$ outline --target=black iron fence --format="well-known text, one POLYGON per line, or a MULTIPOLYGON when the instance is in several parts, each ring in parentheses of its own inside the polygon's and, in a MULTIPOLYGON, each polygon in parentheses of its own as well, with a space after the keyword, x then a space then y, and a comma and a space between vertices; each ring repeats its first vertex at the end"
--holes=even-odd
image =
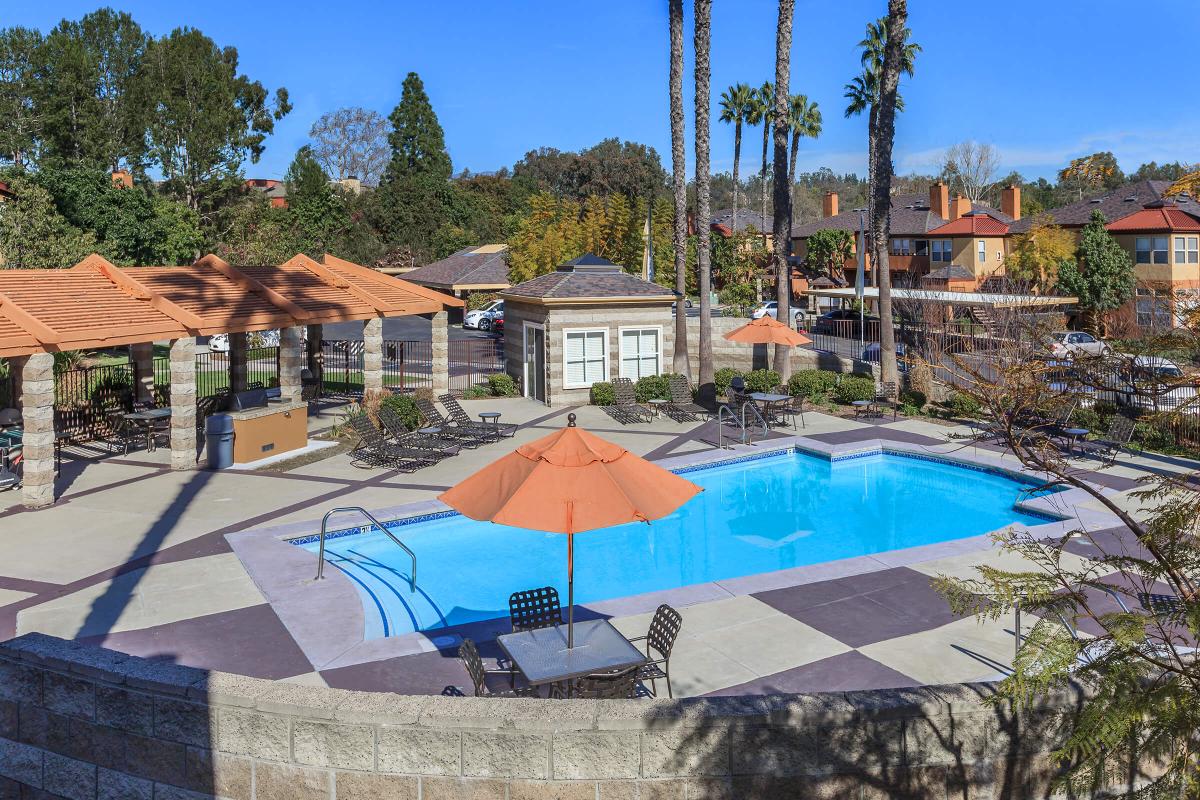
POLYGON ((131 410, 134 396, 135 375, 132 366, 126 363, 76 367, 55 373, 55 406, 56 424, 59 429, 77 438, 91 438, 102 434, 107 428, 106 411, 115 408, 131 410))
MULTIPOLYGON (((229 390, 229 366, 228 353, 210 351, 196 354, 197 398, 212 397, 229 390)), ((278 385, 279 346, 275 346, 247 348, 246 383, 260 383, 264 386, 278 385)), ((169 383, 169 363, 166 382, 169 383)))
POLYGON ((450 390, 454 393, 462 393, 470 387, 486 383, 487 376, 505 371, 504 339, 477 339, 450 340, 448 352, 450 390))
MULTIPOLYGON (((448 344, 448 363, 450 390, 458 394, 473 386, 485 383, 488 375, 504 371, 503 339, 450 340, 448 344)), ((432 341, 384 340, 383 345, 383 383, 385 387, 409 390, 432 387, 432 341)), ((322 344, 322 373, 324 390, 333 395, 360 396, 363 388, 363 343, 359 340, 324 340, 322 344)))

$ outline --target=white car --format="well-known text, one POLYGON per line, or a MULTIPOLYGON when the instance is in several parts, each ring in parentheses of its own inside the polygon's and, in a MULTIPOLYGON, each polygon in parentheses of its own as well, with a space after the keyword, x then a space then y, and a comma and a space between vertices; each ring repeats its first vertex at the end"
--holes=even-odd
POLYGON ((1049 344, 1050 353, 1056 358, 1067 358, 1078 355, 1102 356, 1111 352, 1111 348, 1104 342, 1095 338, 1090 333, 1075 331, 1059 331, 1051 334, 1049 344))
POLYGON ((1120 405, 1151 411, 1176 409, 1182 406, 1188 406, 1195 410, 1197 398, 1197 386, 1195 381, 1189 381, 1178 365, 1167 359, 1155 356, 1137 356, 1122 365, 1119 371, 1116 399, 1120 405))
MULTIPOLYGON (((777 320, 778 309, 778 305, 777 301, 766 301, 761 304, 751 312, 751 319, 758 319, 766 315, 777 320)), ((802 314, 801 310, 792 307, 790 310, 793 326, 802 314)))
POLYGON ((492 331, 494 321, 498 318, 504 318, 504 301, 496 300, 481 308, 467 312, 464 317, 463 328, 468 329, 478 329, 484 331, 492 331))
MULTIPOLYGON (((248 333, 249 347, 276 347, 280 345, 280 335, 278 329, 248 333)), ((215 334, 208 338, 209 351, 215 353, 229 353, 229 339, 227 334, 215 334)))

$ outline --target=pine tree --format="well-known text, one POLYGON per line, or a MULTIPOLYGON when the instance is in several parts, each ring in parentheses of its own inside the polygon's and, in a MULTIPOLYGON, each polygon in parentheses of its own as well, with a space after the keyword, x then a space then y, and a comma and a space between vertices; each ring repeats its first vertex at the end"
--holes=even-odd
POLYGON ((327 175, 315 158, 310 147, 306 145, 299 149, 284 177, 290 203, 311 198, 323 198, 332 192, 327 175))
POLYGON ((1086 327, 1096 333, 1101 333, 1102 313, 1119 308, 1133 296, 1136 282, 1133 264, 1128 254, 1107 231, 1105 218, 1102 212, 1095 210, 1081 232, 1080 243, 1077 255, 1078 263, 1066 261, 1059 266, 1056 288, 1060 294, 1077 297, 1084 314, 1086 327))
POLYGON ((387 139, 391 147, 391 158, 385 170, 384 181, 394 181, 407 178, 426 177, 434 181, 448 182, 452 173, 452 163, 445 146, 443 130, 433 109, 420 77, 414 72, 410 72, 403 82, 401 100, 389 117, 392 127, 387 139))

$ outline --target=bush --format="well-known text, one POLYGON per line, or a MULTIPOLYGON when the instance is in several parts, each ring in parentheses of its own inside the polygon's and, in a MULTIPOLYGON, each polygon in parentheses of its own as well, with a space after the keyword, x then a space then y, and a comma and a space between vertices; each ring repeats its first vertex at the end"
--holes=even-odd
POLYGON ((1085 428, 1093 432, 1101 432, 1104 428, 1104 424, 1098 411, 1094 408, 1076 408, 1071 415, 1071 423, 1080 428, 1085 428))
POLYGON ((406 395, 389 394, 380 399, 379 406, 391 409, 402 421, 408 431, 414 430, 421 425, 421 416, 414 400, 406 395))
POLYGON ((956 416, 963 417, 974 417, 980 412, 981 407, 978 401, 969 395, 964 394, 960 392, 953 392, 946 403, 946 407, 956 416))
POLYGON ((613 385, 609 382, 597 382, 592 384, 591 391, 591 403, 598 406, 610 406, 614 404, 615 400, 615 395, 613 385))
POLYGON ((810 369, 808 370, 800 370, 792 375, 788 383, 788 390, 791 395, 804 397, 813 400, 822 400, 836 387, 838 374, 829 371, 810 369))
POLYGON ((918 416, 922 413, 919 407, 909 404, 902 404, 899 408, 899 413, 906 416, 918 416))
POLYGON ((778 372, 767 369, 758 369, 752 371, 745 376, 746 387, 749 392, 767 392, 771 391, 780 385, 781 378, 778 372))
POLYGON ((873 378, 856 375, 843 375, 834 390, 834 396, 837 401, 844 404, 848 404, 854 401, 872 400, 876 392, 875 382, 873 378))
POLYGON ((733 368, 725 367, 717 370, 714 374, 714 384, 717 394, 727 396, 733 378, 742 376, 741 372, 733 368))
POLYGON ((1168 427, 1149 421, 1140 421, 1135 424, 1133 437, 1142 447, 1153 450, 1171 450, 1175 445, 1175 439, 1168 427))
POLYGON ((490 388, 482 385, 473 385, 465 389, 462 394, 463 399, 479 399, 493 396, 490 388))
POLYGON ((657 375, 645 376, 637 380, 635 384, 635 397, 638 403, 645 403, 653 399, 670 400, 669 375, 657 375))
POLYGON ((516 381, 506 373, 497 373, 487 377, 490 391, 493 396, 505 397, 518 395, 516 381))
POLYGON ((924 407, 927 403, 927 397, 924 392, 914 389, 910 389, 900 393, 899 399, 902 405, 907 406, 912 406, 918 411, 924 407))

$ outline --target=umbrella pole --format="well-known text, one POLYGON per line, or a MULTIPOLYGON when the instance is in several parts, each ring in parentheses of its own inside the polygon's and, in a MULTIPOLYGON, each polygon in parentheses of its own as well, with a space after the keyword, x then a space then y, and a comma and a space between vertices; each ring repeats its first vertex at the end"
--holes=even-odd
POLYGON ((567 518, 568 556, 568 650, 573 648, 573 612, 574 608, 573 591, 573 503, 569 501, 566 505, 567 518))

